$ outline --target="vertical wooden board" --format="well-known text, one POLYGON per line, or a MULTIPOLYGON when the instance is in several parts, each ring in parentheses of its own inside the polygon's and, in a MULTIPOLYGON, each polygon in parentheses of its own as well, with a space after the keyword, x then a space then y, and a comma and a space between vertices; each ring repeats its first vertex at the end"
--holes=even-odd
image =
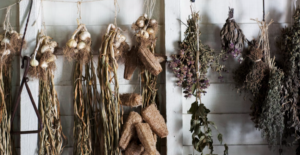
POLYGON ((74 120, 74 116, 61 116, 60 119, 61 117, 61 122, 63 133, 67 138, 67 142, 68 142, 66 146, 68 147, 72 147, 74 143, 73 134, 74 120))
MULTIPOLYGON (((209 121, 213 121, 217 127, 219 132, 223 135, 223 143, 230 144, 228 145, 235 144, 254 144, 258 145, 267 144, 265 140, 261 138, 261 132, 254 127, 254 123, 251 120, 249 114, 210 114, 209 113, 208 118, 209 121)), ((183 144, 186 145, 192 145, 192 135, 190 131, 189 132, 190 126, 191 115, 184 114, 183 117, 183 144)), ((219 144, 217 137, 218 132, 214 129, 212 129, 213 137, 214 144, 219 144)))
MULTIPOLYGON (((210 109, 211 113, 228 113, 226 114, 233 113, 248 113, 250 112, 250 108, 252 104, 250 100, 248 99, 252 96, 249 94, 238 94, 236 88, 235 90, 234 84, 222 83, 220 84, 211 84, 207 90, 207 94, 203 95, 201 99, 202 103, 204 103, 207 108, 210 109)), ((182 107, 183 105, 183 112, 185 115, 190 108, 192 103, 196 101, 195 97, 187 98, 182 97, 183 102, 182 107)))
MULTIPOLYGON (((21 131, 36 130, 38 125, 38 121, 37 117, 33 108, 28 94, 25 88, 21 95, 20 111, 21 131)), ((31 13, 31 17, 28 24, 29 25, 27 30, 26 39, 28 46, 26 50, 23 50, 22 55, 26 55, 29 56, 35 48, 36 38, 38 30, 41 24, 40 19, 36 19, 38 12, 39 5, 38 0, 33 0, 33 4, 31 13), (33 26, 34 21, 37 21, 35 25, 33 26)), ((22 155, 32 155, 37 154, 38 134, 29 134, 25 135, 21 135, 21 141, 20 145, 22 155)), ((19 5, 20 27, 20 33, 24 35, 24 30, 31 1, 21 1, 19 5)), ((32 79, 28 83, 33 97, 38 108, 38 92, 39 84, 38 80, 32 79)), ((23 76, 24 71, 22 68, 20 71, 20 76, 23 76)))
MULTIPOLYGON (((181 88, 174 85, 174 81, 176 80, 166 64, 165 76, 166 74, 166 83, 165 87, 166 93, 166 104, 167 126, 169 130, 169 134, 167 138, 167 155, 182 155, 183 151, 183 147, 182 140, 183 139, 182 126, 183 121, 181 112, 182 114, 181 88)), ((178 42, 180 39, 180 21, 177 20, 180 19, 180 0, 164 0, 165 12, 165 50, 168 57, 175 52, 178 48, 178 42)))
POLYGON ((73 86, 55 86, 58 96, 58 97, 60 104, 60 115, 63 116, 73 116, 74 112, 73 97, 73 86))
POLYGON ((194 150, 193 146, 183 146, 183 155, 194 155, 194 150))

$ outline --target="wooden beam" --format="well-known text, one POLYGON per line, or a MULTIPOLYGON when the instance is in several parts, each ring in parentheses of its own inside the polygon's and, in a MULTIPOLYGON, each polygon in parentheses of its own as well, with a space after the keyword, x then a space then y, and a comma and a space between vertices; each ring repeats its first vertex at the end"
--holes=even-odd
MULTIPOLYGON (((167 139, 167 155, 183 155, 183 134, 182 129, 183 125, 182 116, 182 88, 175 85, 176 79, 172 72, 167 65, 169 63, 166 63, 166 80, 165 78, 166 83, 165 87, 166 93, 166 109, 167 125, 169 132, 167 139)), ((178 42, 181 38, 181 24, 179 20, 181 16, 180 15, 180 0, 165 0, 165 42, 166 54, 170 59, 170 55, 178 52, 178 42)))
MULTIPOLYGON (((38 121, 37 117, 33 108, 28 94, 26 90, 24 89, 21 95, 20 112, 20 127, 21 131, 36 130, 38 125, 38 121)), ((38 31, 41 27, 41 22, 40 18, 36 19, 38 16, 39 4, 40 0, 33 0, 33 4, 32 8, 31 15, 28 25, 26 36, 26 40, 28 44, 27 49, 22 51, 23 56, 27 55, 28 57, 33 52, 36 44, 36 38, 38 31), (36 20, 36 22, 33 26, 33 24, 36 20)), ((25 135, 20 135, 20 153, 23 155, 33 155, 37 154, 38 146, 38 134, 29 134, 25 135)), ((27 16, 29 11, 31 0, 22 0, 19 5, 19 16, 20 34, 24 34, 25 25, 26 25, 27 16)), ((29 86, 36 104, 38 104, 38 92, 39 84, 38 80, 30 79, 29 86)), ((20 69, 20 79, 22 78, 24 71, 23 69, 20 69)), ((20 60, 20 64, 22 64, 21 59, 20 60)))

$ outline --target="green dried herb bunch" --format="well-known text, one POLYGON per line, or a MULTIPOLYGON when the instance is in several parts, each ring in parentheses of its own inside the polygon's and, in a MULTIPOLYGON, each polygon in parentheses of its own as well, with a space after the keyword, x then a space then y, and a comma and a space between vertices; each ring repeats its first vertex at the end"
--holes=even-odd
MULTIPOLYGON (((120 99, 118 77, 117 71, 118 65, 117 60, 119 55, 117 55, 118 51, 114 43, 118 40, 118 38, 121 34, 121 29, 114 25, 110 24, 107 29, 107 33, 103 36, 101 46, 99 50, 98 67, 97 71, 100 85, 101 89, 100 97, 100 101, 102 109, 101 112, 103 135, 104 154, 107 155, 115 154, 119 154, 120 152, 119 146, 120 128, 122 121, 121 115, 122 111, 120 108, 120 104, 121 100, 120 99)), ((122 38, 123 46, 128 46, 124 39, 122 38)))
MULTIPOLYGON (((208 120, 207 116, 210 111, 207 109, 201 101, 201 95, 206 93, 205 89, 209 86, 207 75, 209 67, 220 73, 220 77, 222 78, 221 71, 225 71, 224 66, 219 63, 225 53, 216 54, 209 46, 202 44, 199 38, 201 34, 199 30, 199 22, 200 18, 199 14, 192 9, 192 14, 189 18, 187 22, 187 27, 184 39, 180 44, 181 49, 180 54, 176 55, 172 55, 173 60, 169 62, 169 65, 175 74, 180 80, 176 84, 180 86, 182 85, 184 89, 185 97, 191 97, 193 94, 196 98, 196 101, 192 105, 188 113, 192 114, 191 127, 190 131, 193 133, 192 137, 193 141, 192 142, 195 149, 203 154, 203 151, 206 146, 209 149, 211 154, 213 153, 213 146, 212 131, 211 127, 216 127, 214 123, 208 120)), ((225 148, 224 155, 228 155, 228 148, 225 143, 225 148)), ((222 144, 222 134, 219 133, 218 139, 222 144)))
POLYGON ((270 72, 268 84, 268 91, 266 95, 266 97, 262 105, 262 112, 260 118, 259 116, 258 125, 259 129, 262 130, 262 137, 266 139, 267 140, 270 147, 274 150, 278 143, 278 138, 281 141, 285 125, 284 124, 284 116, 281 109, 281 101, 282 99, 281 95, 282 87, 282 82, 284 75, 283 71, 274 67, 270 70, 270 72))
POLYGON ((173 60, 169 61, 169 66, 172 70, 175 75, 178 79, 176 84, 183 87, 184 91, 185 97, 190 97, 195 94, 195 90, 197 82, 199 82, 199 88, 198 93, 205 93, 204 89, 206 89, 209 85, 209 81, 206 75, 209 67, 213 68, 216 71, 220 73, 219 79, 222 79, 223 77, 221 74, 222 71, 226 71, 225 66, 220 64, 220 60, 222 59, 225 54, 224 52, 217 54, 207 45, 202 44, 201 40, 197 39, 201 36, 201 32, 197 30, 196 24, 199 22, 200 18, 198 13, 195 13, 192 18, 190 16, 187 22, 187 28, 185 34, 184 40, 180 44, 180 53, 172 55, 171 56, 173 60), (197 78, 197 72, 201 73, 200 74, 199 78, 197 78), (199 62, 199 70, 196 68, 199 62), (199 53, 196 52, 199 47, 199 53), (199 40, 199 42, 196 41, 199 40))
MULTIPOLYGON (((244 46, 244 44, 246 40, 244 35, 242 31, 234 19, 234 10, 233 8, 229 8, 229 16, 220 33, 221 38, 222 48, 226 53, 230 54, 234 57, 238 57, 242 53, 244 46)), ((225 55, 224 59, 227 59, 228 57, 229 56, 225 55)))
POLYGON ((285 138, 293 137, 293 142, 289 145, 295 144, 300 138, 299 131, 300 133, 299 106, 299 90, 300 84, 299 77, 300 69, 299 71, 300 65, 300 48, 299 43, 300 37, 299 33, 300 29, 300 8, 298 7, 295 12, 293 17, 294 21, 293 26, 289 28, 282 29, 281 39, 279 43, 281 50, 284 55, 284 67, 283 72, 284 70, 285 76, 283 82, 283 94, 284 98, 282 101, 282 105, 285 116, 285 138))

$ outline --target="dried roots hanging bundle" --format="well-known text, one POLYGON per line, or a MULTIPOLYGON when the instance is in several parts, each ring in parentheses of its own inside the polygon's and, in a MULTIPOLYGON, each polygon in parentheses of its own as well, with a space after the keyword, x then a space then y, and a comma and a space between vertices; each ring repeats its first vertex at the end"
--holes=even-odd
MULTIPOLYGON (((238 25, 235 21, 233 15, 234 17, 234 9, 230 8, 232 9, 229 9, 229 16, 227 20, 220 33, 222 46, 223 49, 226 53, 231 54, 235 57, 239 56, 243 50, 245 41, 245 37, 242 31, 238 25)), ((225 56, 225 60, 227 57, 229 56, 225 56)))
POLYGON ((100 99, 102 109, 101 112, 102 118, 104 138, 103 142, 104 148, 104 155, 113 154, 119 154, 120 150, 119 149, 119 141, 120 133, 119 133, 121 121, 120 105, 121 103, 119 91, 119 87, 117 71, 118 65, 117 60, 120 55, 118 50, 123 49, 127 49, 121 46, 128 46, 126 42, 125 43, 126 38, 121 34, 121 29, 112 24, 110 24, 107 29, 107 33, 103 36, 101 46, 99 51, 98 68, 98 73, 99 81, 101 88, 100 99), (111 86, 113 86, 114 92, 111 87, 111 86))
POLYGON ((270 74, 268 84, 268 89, 264 103, 262 105, 262 111, 261 115, 258 120, 258 126, 262 131, 262 137, 266 139, 267 140, 270 147, 270 148, 274 149, 277 145, 278 143, 278 139, 281 141, 284 128, 284 118, 283 114, 281 110, 281 99, 282 101, 281 95, 282 81, 284 74, 280 69, 274 68, 270 71, 270 74))
POLYGON ((70 60, 76 59, 74 60, 79 61, 84 64, 88 62, 90 60, 91 44, 91 35, 84 24, 79 24, 78 27, 73 34, 70 40, 66 43, 66 47, 64 47, 63 52, 66 58, 70 60))
MULTIPOLYGON (((207 146, 210 150, 212 155, 213 151, 213 146, 212 131, 211 127, 215 127, 215 124, 207 119, 207 115, 210 111, 201 102, 201 95, 206 93, 205 89, 209 87, 209 83, 206 73, 207 75, 208 70, 210 67, 214 70, 220 73, 220 78, 222 78, 221 73, 223 71, 225 71, 225 67, 220 64, 220 60, 224 57, 224 52, 219 54, 215 53, 209 46, 203 45, 199 38, 201 33, 199 29, 199 22, 200 18, 199 14, 192 9, 192 14, 189 18, 187 22, 187 28, 185 32, 184 40, 180 44, 180 53, 172 56, 173 60, 169 62, 169 65, 178 79, 177 85, 184 87, 184 93, 186 98, 193 95, 196 97, 196 101, 192 105, 188 113, 192 114, 191 127, 190 131, 192 132, 192 143, 195 149, 200 152, 203 153, 204 148, 207 146), (200 103, 198 102, 200 99, 200 103)), ((218 139, 222 144, 222 134, 219 133, 218 139)), ((225 143, 225 149, 224 154, 227 155, 228 151, 227 145, 225 143)))
POLYGON ((299 45, 300 37, 299 33, 300 29, 300 8, 298 7, 295 12, 293 18, 294 22, 292 27, 283 29, 281 34, 280 47, 284 57, 284 66, 283 70, 285 74, 283 82, 283 92, 282 94, 284 98, 282 102, 283 111, 285 116, 285 129, 284 138, 292 137, 292 142, 288 141, 284 142, 287 144, 296 144, 300 137, 300 133, 299 135, 300 130, 299 109, 300 109, 299 102, 299 91, 300 83, 299 79, 300 67, 300 47, 299 45))
POLYGON ((58 45, 57 42, 53 41, 51 41, 52 38, 48 36, 43 36, 45 35, 40 34, 35 51, 34 52, 32 58, 30 62, 31 68, 30 66, 29 72, 28 74, 33 77, 37 78, 44 81, 48 81, 49 79, 48 80, 49 77, 48 72, 54 72, 56 68, 56 64, 55 62, 57 58, 56 57, 54 54, 55 49, 58 45))

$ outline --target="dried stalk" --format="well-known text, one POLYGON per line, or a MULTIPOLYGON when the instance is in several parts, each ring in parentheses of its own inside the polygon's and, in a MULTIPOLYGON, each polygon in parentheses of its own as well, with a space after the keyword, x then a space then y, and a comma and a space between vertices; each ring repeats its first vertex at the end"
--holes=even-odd
POLYGON ((120 133, 119 133, 121 121, 120 105, 119 86, 117 73, 117 69, 118 65, 117 63, 116 46, 113 45, 116 40, 120 30, 111 24, 108 28, 107 33, 103 37, 101 46, 99 50, 100 54, 99 53, 98 66, 98 73, 99 81, 101 88, 100 99, 102 110, 101 109, 102 122, 102 126, 104 135, 103 136, 104 154, 107 155, 114 154, 116 155, 120 153, 119 144, 118 146, 119 141, 120 133), (114 87, 112 90, 112 85, 114 87), (112 84, 112 80, 114 83, 112 84))

